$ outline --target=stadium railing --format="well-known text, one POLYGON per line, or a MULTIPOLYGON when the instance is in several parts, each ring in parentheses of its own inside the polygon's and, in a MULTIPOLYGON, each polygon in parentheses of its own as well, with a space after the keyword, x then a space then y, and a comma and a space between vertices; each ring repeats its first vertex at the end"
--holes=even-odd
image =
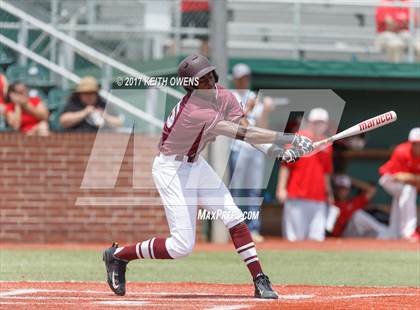
MULTIPOLYGON (((0 9, 4 11, 25 23, 41 31, 60 43, 62 47, 78 55, 103 70, 103 75, 106 79, 105 88, 100 91, 100 95, 104 97, 108 101, 130 114, 142 120, 146 123, 159 127, 163 124, 161 119, 159 119, 117 96, 107 90, 107 84, 109 85, 113 77, 113 72, 118 72, 133 77, 146 79, 146 75, 104 54, 66 34, 58 30, 54 27, 30 15, 6 1, 0 2, 0 9)), ((77 84, 80 80, 80 77, 72 72, 65 63, 59 61, 56 63, 32 51, 23 44, 15 36, 15 40, 0 33, 0 42, 4 45, 36 63, 47 68, 67 80, 77 84)), ((182 97, 182 93, 170 87, 163 87, 158 90, 172 97, 178 99, 182 97)))

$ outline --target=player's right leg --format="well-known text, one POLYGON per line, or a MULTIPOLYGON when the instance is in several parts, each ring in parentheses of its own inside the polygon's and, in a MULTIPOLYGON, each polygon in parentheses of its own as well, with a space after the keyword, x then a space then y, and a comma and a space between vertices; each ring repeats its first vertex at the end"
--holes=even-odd
POLYGON ((399 198, 398 205, 400 213, 400 228, 401 226, 400 234, 403 239, 411 240, 413 236, 415 236, 417 225, 417 206, 416 202, 417 198, 417 190, 415 186, 409 184, 405 184, 402 191, 401 195, 399 198))
POLYGON ((312 217, 309 225, 309 229, 307 238, 310 240, 321 241, 325 240, 326 223, 327 205, 323 202, 311 201, 307 200, 308 209, 311 208, 312 217))
POLYGON ((115 244, 111 247, 104 251, 104 260, 107 271, 107 281, 112 291, 118 295, 125 295, 125 272, 127 263, 136 259, 174 259, 186 256, 192 252, 195 242, 197 203, 196 190, 193 185, 191 189, 187 189, 186 183, 195 182, 189 177, 193 168, 193 164, 184 163, 173 161, 165 161, 158 157, 154 160, 153 171, 153 179, 158 190, 164 206, 170 232, 170 236, 166 238, 153 238, 130 245, 119 247, 115 244))

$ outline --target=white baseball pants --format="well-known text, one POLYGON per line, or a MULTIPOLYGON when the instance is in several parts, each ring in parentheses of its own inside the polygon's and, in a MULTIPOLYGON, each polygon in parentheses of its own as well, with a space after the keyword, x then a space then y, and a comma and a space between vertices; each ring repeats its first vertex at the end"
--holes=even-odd
POLYGON ((195 244, 197 212, 197 206, 199 205, 209 212, 222 212, 221 219, 228 229, 244 221, 242 213, 234 202, 230 193, 220 178, 207 162, 201 157, 194 163, 175 161, 173 156, 166 156, 161 154, 154 159, 152 171, 153 178, 163 203, 170 231, 170 236, 166 241, 166 247, 169 253, 172 258, 178 258, 186 256, 191 253, 195 244))
POLYGON ((363 210, 357 210, 352 216, 343 233, 343 237, 372 237, 382 239, 388 239, 388 227, 377 220, 370 214, 363 210))
POLYGON ((386 174, 381 177, 379 181, 380 185, 393 197, 390 218, 389 231, 391 238, 396 239, 402 238, 406 239, 411 237, 415 231, 417 226, 417 213, 416 206, 417 192, 416 187, 396 181, 391 176, 386 174))
POLYGON ((299 241, 307 239, 319 241, 323 241, 325 238, 327 211, 327 207, 325 202, 321 202, 301 199, 287 199, 284 205, 283 218, 283 236, 289 241, 299 241))

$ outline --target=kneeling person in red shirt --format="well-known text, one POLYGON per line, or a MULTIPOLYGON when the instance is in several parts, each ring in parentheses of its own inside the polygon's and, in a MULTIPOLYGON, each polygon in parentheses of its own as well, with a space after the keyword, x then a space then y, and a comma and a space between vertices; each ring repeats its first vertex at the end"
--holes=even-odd
POLYGON ((335 237, 373 237, 382 239, 387 238, 388 232, 387 226, 379 222, 370 214, 363 210, 369 202, 376 192, 376 187, 360 180, 352 179, 346 175, 338 175, 333 178, 335 200, 335 204, 340 210, 340 214, 335 224, 332 234, 335 237), (352 185, 356 188, 361 190, 361 193, 352 198, 349 198, 352 185))
POLYGON ((398 145, 393 151, 390 159, 378 169, 381 176, 379 183, 388 194, 392 196, 392 200, 390 220, 390 231, 393 239, 405 239, 411 241, 416 241, 420 240, 420 236, 417 232, 417 197, 420 190, 420 127, 416 127, 411 130, 407 141, 398 145))

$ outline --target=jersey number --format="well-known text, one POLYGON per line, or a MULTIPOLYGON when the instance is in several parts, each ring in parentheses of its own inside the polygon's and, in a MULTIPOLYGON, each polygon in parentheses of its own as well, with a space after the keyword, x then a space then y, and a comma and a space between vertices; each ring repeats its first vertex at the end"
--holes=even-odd
POLYGON ((181 104, 181 100, 172 110, 166 121, 166 126, 167 128, 171 128, 173 126, 175 119, 179 112, 181 104))

